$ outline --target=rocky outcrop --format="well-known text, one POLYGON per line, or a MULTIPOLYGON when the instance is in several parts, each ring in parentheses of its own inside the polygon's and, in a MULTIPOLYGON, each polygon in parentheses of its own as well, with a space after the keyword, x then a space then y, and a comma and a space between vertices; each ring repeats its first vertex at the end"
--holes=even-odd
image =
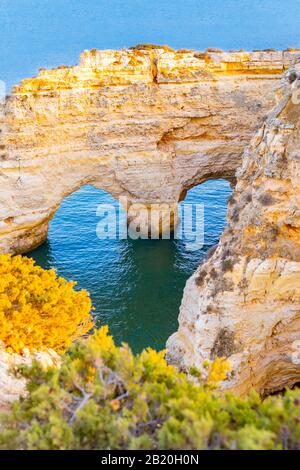
POLYGON ((108 191, 115 197, 126 196, 128 203, 129 220, 139 222, 142 217, 136 207, 141 202, 147 205, 164 203, 163 218, 168 218, 172 212, 175 225, 177 202, 184 198, 188 189, 208 179, 221 177, 234 180, 237 167, 241 165, 241 156, 253 133, 261 124, 275 103, 274 86, 284 71, 300 57, 300 51, 268 52, 226 52, 210 51, 201 54, 190 51, 172 51, 157 47, 115 51, 84 51, 78 66, 39 71, 38 77, 25 80, 15 88, 5 104, 4 116, 0 117, 0 252, 23 253, 42 243, 47 236, 48 224, 64 197, 88 183, 108 191))
POLYGON ((38 361, 43 369, 46 369, 50 367, 57 367, 60 363, 60 356, 52 350, 42 351, 31 353, 25 349, 23 354, 21 355, 8 352, 0 344, 0 411, 13 401, 19 398, 19 396, 24 394, 26 390, 26 385, 25 380, 14 374, 14 369, 22 365, 30 366, 33 361, 38 361))
POLYGON ((108 191, 115 197, 126 196, 128 204, 128 220, 143 222, 137 206, 141 202, 160 211, 160 204, 164 202, 162 218, 168 218, 172 212, 175 225, 177 203, 184 198, 188 189, 206 180, 221 177, 237 183, 228 211, 228 225, 215 252, 187 283, 181 308, 179 331, 168 341, 169 359, 186 369, 192 366, 201 367, 203 361, 226 355, 234 365, 228 386, 242 394, 253 386, 264 394, 295 383, 300 379, 300 193, 300 112, 299 97, 291 99, 299 85, 299 51, 269 52, 208 52, 172 51, 157 47, 117 51, 84 51, 78 66, 41 71, 36 78, 24 80, 5 101, 3 114, 0 109, 0 252, 26 252, 43 242, 47 236, 48 224, 64 197, 88 183, 108 191), (275 89, 285 71, 291 67, 281 86, 281 100, 266 120, 268 113, 276 104, 275 89))
POLYGON ((228 225, 216 250, 188 281, 184 293, 179 320, 179 331, 168 340, 169 359, 186 369, 193 366, 201 367, 204 360, 211 360, 218 356, 228 357, 232 364, 232 374, 226 386, 243 394, 253 386, 263 395, 300 381, 300 64, 290 70, 284 77, 280 94, 280 101, 244 152, 242 166, 237 173, 237 184, 228 206, 228 225))

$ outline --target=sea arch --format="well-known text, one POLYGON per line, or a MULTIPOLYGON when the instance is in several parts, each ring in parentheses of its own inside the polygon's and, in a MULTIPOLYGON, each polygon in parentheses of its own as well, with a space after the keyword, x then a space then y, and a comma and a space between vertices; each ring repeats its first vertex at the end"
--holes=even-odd
MULTIPOLYGON (((243 149, 249 142, 252 135, 276 101, 274 87, 284 71, 300 57, 299 51, 259 52, 254 53, 209 51, 202 53, 191 51, 174 51, 157 47, 144 47, 118 51, 84 51, 77 66, 46 70, 42 69, 37 77, 22 81, 6 99, 1 117, 0 190, 0 252, 23 253, 42 243, 47 236, 48 224, 64 197, 87 184, 106 190, 116 198, 126 197, 129 207, 142 203, 149 207, 153 204, 164 203, 166 217, 175 212, 178 202, 184 198, 187 190, 209 179, 222 178, 234 181, 236 169, 240 166, 243 149)), ((140 217, 132 210, 130 217, 140 217)))

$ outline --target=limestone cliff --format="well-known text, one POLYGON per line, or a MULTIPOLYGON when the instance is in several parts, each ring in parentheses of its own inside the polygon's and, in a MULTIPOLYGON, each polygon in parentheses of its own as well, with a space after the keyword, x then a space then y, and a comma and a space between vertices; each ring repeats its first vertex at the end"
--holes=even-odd
POLYGON ((185 289, 179 320, 180 324, 178 332, 169 339, 170 359, 186 369, 193 365, 201 367, 203 360, 221 356, 228 356, 233 366, 232 375, 227 386, 243 394, 253 386, 263 394, 277 390, 300 381, 300 82, 300 64, 289 71, 282 82, 281 99, 244 152, 242 166, 237 173, 237 184, 228 206, 228 225, 216 250, 189 280, 185 289))
POLYGON ((47 235, 48 224, 64 197, 88 183, 110 192, 114 197, 127 196, 130 207, 129 216, 138 218, 134 211, 135 203, 166 203, 166 216, 170 210, 176 213, 176 206, 188 189, 208 179, 221 177, 234 180, 236 170, 241 163, 241 156, 253 133, 262 123, 267 113, 275 105, 274 86, 285 70, 299 59, 300 51, 268 52, 213 52, 172 51, 159 48, 139 48, 117 51, 84 51, 78 66, 44 70, 35 78, 25 80, 15 88, 5 104, 4 116, 0 117, 0 252, 26 252, 43 242, 47 235))
POLYGON ((59 366, 61 361, 60 356, 52 350, 42 351, 31 353, 25 349, 23 354, 21 355, 13 353, 9 353, 0 345, 0 412, 11 402, 17 399, 26 392, 25 381, 14 374, 14 369, 22 365, 31 365, 33 361, 38 361, 43 368, 54 367, 59 366))

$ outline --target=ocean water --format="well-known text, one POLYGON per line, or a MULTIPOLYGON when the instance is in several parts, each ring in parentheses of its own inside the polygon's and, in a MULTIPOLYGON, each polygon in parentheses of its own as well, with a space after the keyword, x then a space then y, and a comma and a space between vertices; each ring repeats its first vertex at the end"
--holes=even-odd
POLYGON ((7 83, 7 89, 24 78, 36 74, 40 67, 55 67, 62 64, 73 65, 77 63, 80 53, 85 49, 116 49, 132 46, 139 43, 167 44, 176 49, 183 48, 203 50, 209 47, 223 48, 224 50, 244 48, 246 50, 270 48, 284 49, 288 47, 300 47, 300 0, 117 0, 53 0, 46 2, 42 0, 0 0, 1 27, 0 32, 0 79, 7 83))
MULTIPOLYGON (((131 240, 101 240, 97 237, 96 228, 99 221, 96 211, 99 204, 117 204, 110 194, 89 186, 85 186, 65 199, 51 222, 47 242, 29 254, 44 268, 54 267, 60 275, 67 279, 77 281, 77 287, 87 289, 90 293, 94 308, 94 315, 98 325, 108 324, 111 332, 118 343, 127 342, 135 352, 149 346, 158 349, 164 348, 167 339, 176 329, 180 303, 186 281, 203 259, 209 249, 217 243, 225 224, 227 200, 231 192, 230 184, 224 180, 213 180, 189 190, 184 204, 196 203, 204 205, 204 244, 202 248, 194 251, 186 251, 186 243, 182 240, 131 240)), ((193 228, 190 224, 185 233, 189 238, 193 228)))
MULTIPOLYGON (((154 0, 150 2, 145 0, 72 0, 45 2, 41 0, 14 1, 4 0, 0 2, 1 29, 0 34, 0 79, 6 83, 7 91, 22 79, 36 74, 39 67, 55 67, 61 64, 72 65, 78 63, 78 57, 85 48, 112 49, 126 47, 141 43, 168 44, 175 48, 191 48, 202 50, 208 47, 218 47, 224 49, 252 49, 300 47, 300 0, 210 0, 154 0)), ((136 352, 147 346, 162 349, 169 335, 177 329, 177 319, 184 286, 187 279, 201 262, 210 247, 217 243, 224 226, 227 201, 231 191, 228 182, 220 180, 208 182, 191 190, 185 201, 205 204, 205 235, 203 249, 191 252, 186 251, 184 243, 179 240, 99 240, 96 235, 96 227, 99 219, 96 215, 96 209, 99 203, 115 203, 109 194, 87 186, 64 200, 51 223, 47 242, 31 254, 43 267, 54 267, 61 276, 78 281, 78 288, 85 288, 90 292, 95 310, 94 314, 98 324, 108 324, 117 342, 127 341, 136 352)))

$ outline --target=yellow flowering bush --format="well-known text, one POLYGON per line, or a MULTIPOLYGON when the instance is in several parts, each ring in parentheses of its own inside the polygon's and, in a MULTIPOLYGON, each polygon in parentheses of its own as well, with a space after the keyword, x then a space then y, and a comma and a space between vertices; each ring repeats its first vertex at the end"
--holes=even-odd
POLYGON ((22 256, 0 255, 0 339, 8 350, 19 353, 26 347, 30 350, 37 349, 51 348, 59 352, 64 351, 76 339, 89 331, 93 325, 90 313, 92 306, 88 293, 84 290, 78 291, 73 290, 76 283, 57 277, 55 270, 46 270, 36 265, 33 260, 22 256))

